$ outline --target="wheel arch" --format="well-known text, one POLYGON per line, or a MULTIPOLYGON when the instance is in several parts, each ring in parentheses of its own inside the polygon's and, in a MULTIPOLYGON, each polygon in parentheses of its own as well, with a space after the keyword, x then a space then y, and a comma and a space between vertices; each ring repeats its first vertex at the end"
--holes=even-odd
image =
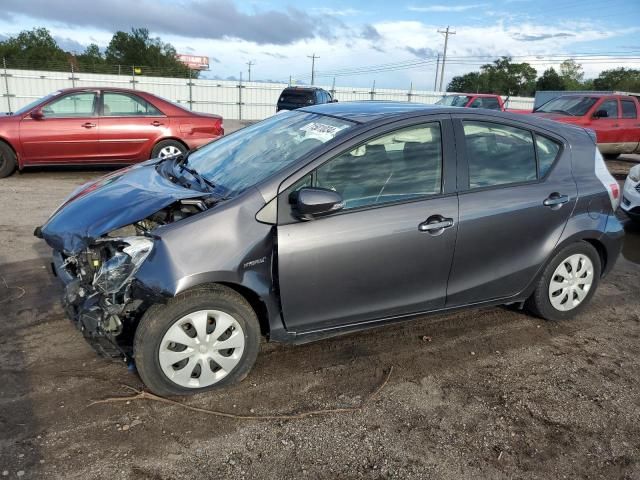
POLYGON ((269 315, 267 307, 260 295, 249 287, 239 284, 228 282, 217 282, 217 284, 227 287, 235 291, 245 298, 255 312, 259 322, 261 334, 264 337, 268 337, 270 332, 270 328, 269 315))
POLYGON ((149 154, 151 155, 151 154, 158 144, 165 141, 175 141, 183 145, 187 150, 187 151, 191 149, 190 148, 186 142, 182 139, 178 137, 173 136, 169 136, 167 137, 163 137, 156 140, 151 147, 149 154))
POLYGON ((13 152, 16 157, 17 168, 22 170, 21 156, 18 151, 17 149, 6 137, 0 136, 0 142, 1 142, 7 145, 13 152))

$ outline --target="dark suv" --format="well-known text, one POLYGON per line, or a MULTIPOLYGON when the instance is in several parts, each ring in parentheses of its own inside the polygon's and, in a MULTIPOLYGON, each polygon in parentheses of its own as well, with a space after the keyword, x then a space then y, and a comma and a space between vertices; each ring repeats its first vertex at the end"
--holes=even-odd
POLYGON ((330 93, 323 89, 315 87, 287 87, 282 92, 277 103, 276 111, 285 110, 294 110, 298 108, 319 104, 332 103, 337 102, 330 93))
POLYGON ((263 336, 272 341, 302 342, 419 316, 469 307, 512 304, 526 307, 532 314, 556 321, 580 314, 593 295, 601 278, 612 269, 622 245, 623 229, 614 214, 619 198, 618 184, 608 172, 590 131, 531 116, 403 103, 363 102, 314 106, 271 117, 179 158, 156 159, 119 171, 76 190, 37 233, 54 249, 54 269, 66 285, 64 301, 68 313, 97 351, 132 358, 149 389, 161 395, 191 393, 242 380, 253 366, 263 336))

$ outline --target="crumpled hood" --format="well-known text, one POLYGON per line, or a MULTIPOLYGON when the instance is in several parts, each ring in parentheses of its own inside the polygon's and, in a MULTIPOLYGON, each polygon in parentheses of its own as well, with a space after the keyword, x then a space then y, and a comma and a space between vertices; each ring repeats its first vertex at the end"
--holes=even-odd
POLYGON ((76 254, 84 249, 97 238, 117 229, 143 219, 179 200, 202 197, 207 194, 200 191, 185 188, 174 183, 157 173, 155 168, 156 160, 114 172, 77 189, 49 219, 41 228, 42 236, 53 249, 72 254, 76 254))

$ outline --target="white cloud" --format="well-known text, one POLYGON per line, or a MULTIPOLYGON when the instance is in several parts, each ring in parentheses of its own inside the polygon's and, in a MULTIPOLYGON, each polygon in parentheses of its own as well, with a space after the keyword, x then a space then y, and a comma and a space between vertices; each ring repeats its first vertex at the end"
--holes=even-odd
POLYGON ((408 10, 416 12, 461 12, 474 9, 479 8, 486 6, 486 4, 468 4, 466 5, 441 5, 419 6, 409 6, 408 10))
POLYGON ((343 17, 362 15, 366 12, 351 8, 340 9, 336 9, 327 7, 315 7, 310 9, 313 14, 323 15, 327 15, 343 17))

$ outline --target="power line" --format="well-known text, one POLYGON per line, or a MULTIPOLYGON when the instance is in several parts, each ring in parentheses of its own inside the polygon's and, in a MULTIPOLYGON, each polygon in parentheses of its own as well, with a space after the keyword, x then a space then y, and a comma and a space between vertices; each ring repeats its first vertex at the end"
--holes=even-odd
POLYGON ((445 66, 447 50, 448 41, 449 35, 454 35, 457 33, 454 31, 450 31, 450 27, 448 25, 445 31, 439 30, 438 29, 438 33, 444 34, 445 38, 444 45, 444 50, 441 67, 440 80, 439 87, 439 91, 442 91, 442 86, 444 75, 445 66))

